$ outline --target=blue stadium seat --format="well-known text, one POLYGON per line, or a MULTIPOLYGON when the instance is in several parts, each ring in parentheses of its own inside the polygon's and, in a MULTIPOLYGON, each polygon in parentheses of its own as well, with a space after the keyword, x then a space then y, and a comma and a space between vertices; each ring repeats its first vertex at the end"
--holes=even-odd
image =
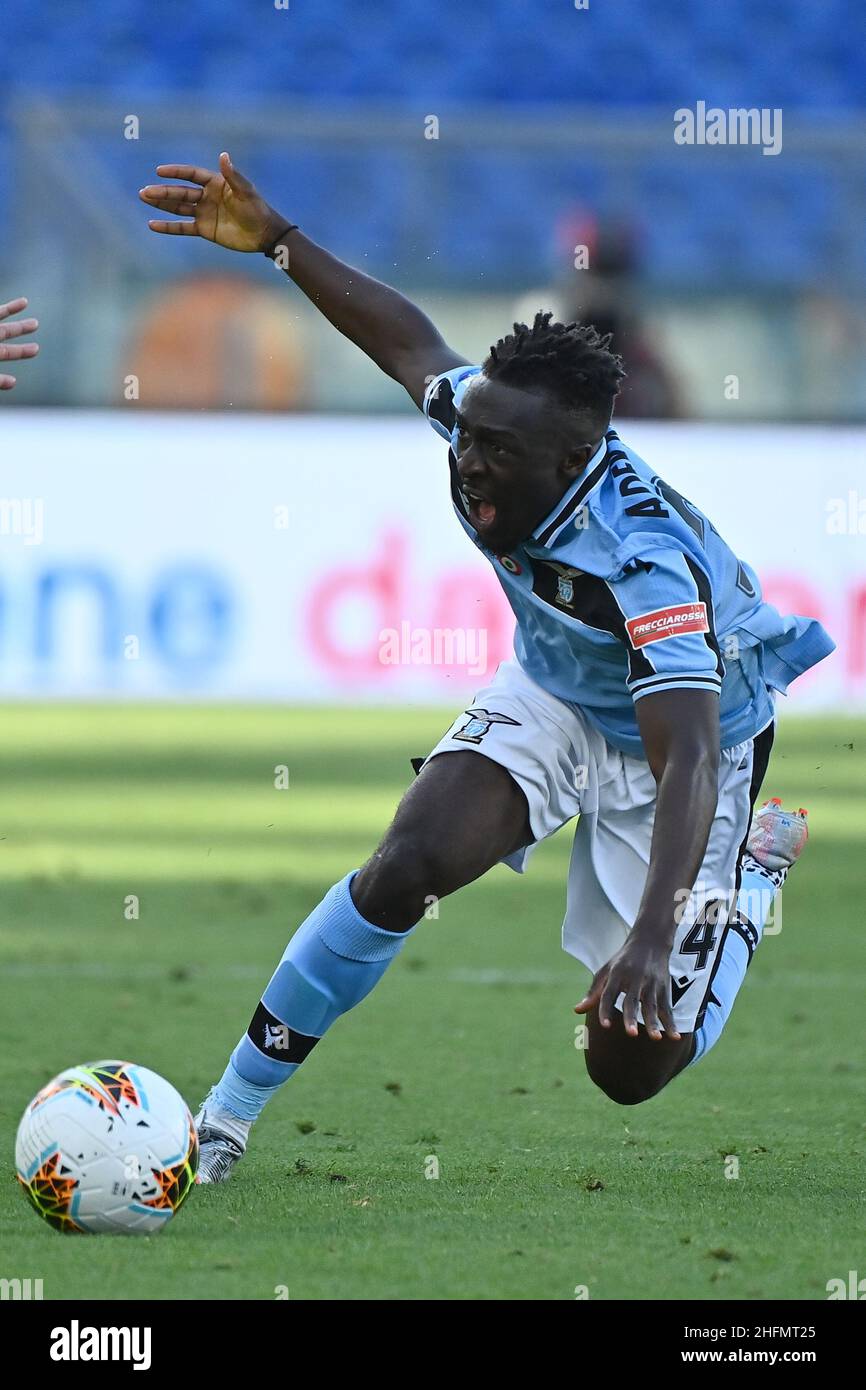
MULTIPOLYGON (((235 0, 162 0, 120 7, 70 0, 52 6, 50 41, 46 41, 44 9, 24 0, 3 0, 0 91, 62 97, 95 89, 128 110, 173 93, 231 111, 259 102, 316 104, 329 113, 363 102, 396 109, 395 119, 418 122, 419 143, 360 144, 337 154, 293 142, 291 132, 266 131, 250 150, 233 149, 237 162, 250 164, 258 181, 324 240, 336 237, 347 254, 369 255, 379 270, 414 255, 414 273, 499 284, 556 273, 563 252, 559 230, 575 206, 586 205, 644 228, 644 272, 660 282, 710 283, 737 274, 743 280, 808 281, 817 257, 832 257, 841 207, 851 208, 850 193, 815 160, 768 159, 755 150, 723 152, 715 165, 704 153, 655 154, 628 167, 562 148, 553 155, 517 145, 473 156, 448 144, 448 121, 459 106, 503 105, 550 112, 551 121, 574 120, 579 107, 670 111, 701 98, 720 107, 780 105, 786 122, 801 112, 814 121, 821 112, 862 113, 866 104, 866 8, 843 0, 739 0, 683 6, 682 0, 620 0, 579 13, 565 0, 499 0, 495 6, 468 5, 463 0, 379 0, 375 6, 358 6, 357 0, 294 0, 285 13, 266 5, 239 8, 235 0), (420 124, 429 113, 441 117, 440 143, 422 145, 420 124)), ((152 158, 192 151, 179 132, 173 151, 160 144, 129 150, 106 138, 97 150, 122 187, 148 174, 152 158)), ((7 224, 16 149, 0 126, 0 230, 7 224)), ((848 236, 845 272, 863 277, 864 263, 848 236)), ((194 156, 212 161, 217 151, 204 147, 194 156)))

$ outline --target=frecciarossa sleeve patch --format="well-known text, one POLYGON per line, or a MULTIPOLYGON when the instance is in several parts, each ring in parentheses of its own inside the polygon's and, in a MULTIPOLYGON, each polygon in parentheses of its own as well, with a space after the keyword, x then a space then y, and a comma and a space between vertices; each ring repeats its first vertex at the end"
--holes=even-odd
POLYGON ((661 608, 626 620, 626 628, 632 647, 636 649, 683 634, 701 633, 710 631, 706 604, 702 601, 661 608))

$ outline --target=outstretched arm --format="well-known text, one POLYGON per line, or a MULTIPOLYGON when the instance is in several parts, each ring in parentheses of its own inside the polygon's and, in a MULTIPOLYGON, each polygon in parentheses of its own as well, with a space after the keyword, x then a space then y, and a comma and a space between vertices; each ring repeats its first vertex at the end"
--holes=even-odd
POLYGON ((159 176, 186 180, 194 186, 152 185, 140 190, 140 198, 150 206, 191 220, 176 222, 152 219, 148 224, 155 233, 199 236, 233 250, 271 254, 316 307, 340 332, 350 339, 388 375, 400 382, 420 408, 427 382, 436 375, 467 360, 450 349, 428 317, 401 293, 344 263, 311 240, 262 199, 251 183, 235 169, 227 152, 219 160, 219 172, 188 165, 159 165, 159 176))
POLYGON ((602 1026, 611 1026, 619 993, 624 993, 623 1021, 627 1034, 637 1036, 636 1009, 641 1004, 648 1035, 656 1041, 664 1035, 679 1038, 671 1012, 669 962, 676 931, 677 913, 693 887, 703 861, 717 805, 719 757, 719 697, 713 692, 676 689, 643 697, 635 706, 642 741, 658 790, 648 872, 643 896, 633 928, 622 949, 598 973, 576 1011, 584 1014, 597 1005, 602 1026))
MULTIPOLYGON (((0 364, 9 361, 17 361, 31 358, 38 353, 40 347, 36 343, 8 345, 9 340, 30 334, 38 329, 38 321, 34 318, 19 320, 14 323, 4 324, 4 320, 26 308, 28 303, 27 299, 22 297, 4 304, 0 304, 0 364)), ((0 390, 11 390, 16 384, 16 377, 0 372, 0 390)))

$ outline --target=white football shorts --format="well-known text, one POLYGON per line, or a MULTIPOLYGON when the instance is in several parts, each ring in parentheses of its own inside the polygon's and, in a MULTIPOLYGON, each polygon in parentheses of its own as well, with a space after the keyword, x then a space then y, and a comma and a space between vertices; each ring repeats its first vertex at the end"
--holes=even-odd
MULTIPOLYGON (((647 762, 615 750, 580 710, 547 693, 512 659, 500 665, 491 683, 477 693, 471 706, 459 716, 427 758, 455 751, 475 751, 505 767, 526 795, 534 843, 502 861, 522 873, 534 846, 579 815, 571 854, 562 947, 594 973, 623 946, 636 917, 647 874, 656 800, 656 784, 647 762)), ((673 1016, 679 1031, 691 1033, 702 1018, 727 919, 735 897, 738 854, 750 823, 753 739, 721 751, 718 804, 700 874, 690 894, 683 890, 683 905, 670 961, 673 1016)))

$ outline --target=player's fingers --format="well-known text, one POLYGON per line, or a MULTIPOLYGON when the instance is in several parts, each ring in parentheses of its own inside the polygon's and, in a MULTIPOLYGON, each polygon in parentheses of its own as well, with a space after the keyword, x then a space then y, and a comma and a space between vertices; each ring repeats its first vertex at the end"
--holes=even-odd
POLYGON ((160 211, 182 215, 194 215, 198 205, 184 200, 168 200, 146 199, 148 206, 160 211))
POLYGON ((176 235, 199 235, 195 221, 172 222, 156 220, 149 220, 148 225, 151 230, 159 234, 176 235))
POLYGON ((34 332, 38 327, 38 320, 34 318, 24 320, 20 320, 8 325, 0 326, 0 342, 34 332))
POLYGON ((220 155, 220 171, 233 192, 246 194, 254 191, 254 186, 232 163, 230 155, 224 151, 220 155))
POLYGON ((654 990, 650 986, 640 994, 640 1002, 643 1014, 644 1028, 652 1040, 661 1040, 662 1032, 657 1010, 654 990))
POLYGON ((590 986, 583 998, 574 1008, 575 1013, 586 1013, 598 1003, 607 974, 607 970, 605 966, 594 975, 590 986))
POLYGON ((598 1016, 600 1024, 606 1028, 612 1026, 616 1011, 615 1006, 617 998, 622 991, 618 976, 612 973, 607 976, 598 1006, 598 1016))
POLYGON ((19 312, 28 306, 28 300, 24 297, 20 297, 15 300, 0 304, 0 320, 19 312))
POLYGON ((149 203, 153 208, 164 212, 168 212, 183 217, 195 217, 198 206, 194 203, 183 201, 173 201, 154 201, 149 203))
POLYGON ((16 384, 16 378, 10 375, 0 374, 0 390, 11 390, 16 384))
POLYGON ((680 1040, 681 1035, 674 1022, 672 1009, 668 998, 665 993, 658 998, 658 1013, 660 1021, 664 1028, 666 1035, 673 1040, 680 1040))
POLYGON ((638 994, 635 988, 631 987, 626 990, 622 1009, 623 1023, 627 1034, 634 1037, 638 1036, 638 1025, 637 1016, 638 994))
POLYGON ((139 197, 144 201, 162 206, 166 204, 174 205, 180 202, 199 202, 204 196, 205 192, 202 188, 178 184, 180 185, 148 185, 139 190, 139 197))
POLYGON ((156 167, 156 171, 159 176, 186 180, 199 185, 204 186, 217 176, 215 172, 198 166, 171 164, 162 164, 156 167))
POLYGON ((14 346, 6 346, 0 345, 0 361, 13 361, 24 360, 37 355, 39 348, 39 344, 23 344, 14 346))

